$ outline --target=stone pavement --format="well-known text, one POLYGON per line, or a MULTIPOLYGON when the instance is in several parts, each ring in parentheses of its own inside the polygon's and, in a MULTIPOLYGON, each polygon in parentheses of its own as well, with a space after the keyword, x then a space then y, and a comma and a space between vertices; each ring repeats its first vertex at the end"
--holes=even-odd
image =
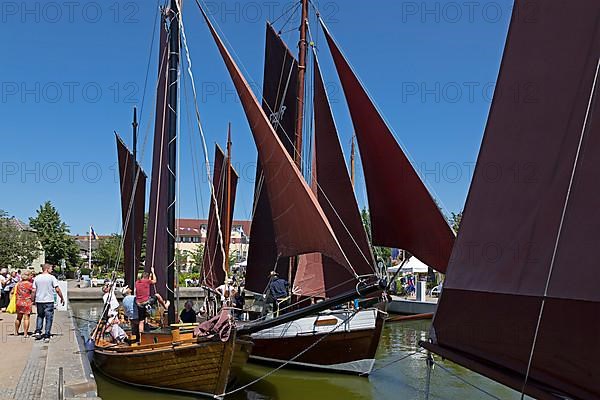
MULTIPOLYGON (((21 400, 58 399, 59 387, 58 382, 59 368, 63 366, 65 387, 65 398, 97 398, 95 381, 84 354, 81 353, 82 344, 70 313, 55 311, 52 333, 53 337, 50 343, 46 343, 21 336, 14 336, 14 325, 15 315, 0 313, 0 392, 0 400, 16 399, 21 400)), ((35 313, 32 318, 31 331, 35 329, 35 313)))

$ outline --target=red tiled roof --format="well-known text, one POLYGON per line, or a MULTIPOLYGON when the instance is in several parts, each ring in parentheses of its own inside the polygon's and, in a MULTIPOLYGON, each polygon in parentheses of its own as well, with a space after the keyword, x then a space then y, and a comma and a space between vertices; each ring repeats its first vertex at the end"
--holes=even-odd
MULTIPOLYGON (((200 235, 202 225, 207 225, 208 223, 207 219, 178 219, 176 223, 178 226, 178 236, 196 236, 200 235)), ((233 220, 233 226, 241 226, 246 236, 250 236, 251 221, 243 220, 233 220)))

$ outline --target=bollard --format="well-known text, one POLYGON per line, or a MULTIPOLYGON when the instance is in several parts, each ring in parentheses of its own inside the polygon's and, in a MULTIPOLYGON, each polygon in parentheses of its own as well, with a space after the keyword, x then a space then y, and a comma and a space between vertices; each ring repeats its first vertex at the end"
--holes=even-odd
POLYGON ((58 400, 64 400, 64 374, 63 367, 59 367, 58 375, 58 400))

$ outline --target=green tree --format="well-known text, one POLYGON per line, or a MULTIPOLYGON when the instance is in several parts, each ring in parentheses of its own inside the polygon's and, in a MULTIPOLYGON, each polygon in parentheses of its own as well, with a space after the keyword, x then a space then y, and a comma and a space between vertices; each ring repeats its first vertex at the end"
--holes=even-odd
POLYGON ((192 268, 191 272, 194 273, 200 273, 203 264, 204 256, 204 245, 201 244, 197 246, 197 248, 193 251, 188 251, 188 254, 191 260, 191 264, 192 268))
POLYGON ((187 265, 188 254, 189 252, 184 250, 184 251, 181 250, 177 248, 175 250, 175 265, 178 271, 182 271, 187 265))
POLYGON ((119 262, 118 266, 119 270, 123 270, 124 266, 123 256, 121 248, 121 243, 122 239, 120 234, 114 234, 108 237, 100 239, 98 248, 92 253, 94 263, 98 265, 105 271, 112 270, 115 266, 117 259, 119 259, 119 262))
POLYGON ((5 267, 10 267, 14 269, 22 269, 29 266, 38 256, 41 250, 36 233, 20 230, 7 215, 5 211, 0 210, 0 266, 5 267))
POLYGON ((372 242, 371 221, 369 212, 366 207, 362 209, 361 214, 363 225, 367 233, 368 240, 371 245, 376 261, 383 261, 386 265, 391 266, 391 249, 386 247, 373 246, 372 242))
POLYGON ((37 231, 39 239, 46 254, 46 262, 55 265, 60 265, 62 260, 64 259, 68 268, 73 268, 77 267, 80 261, 78 247, 74 239, 69 236, 70 231, 66 223, 62 221, 59 213, 49 200, 37 210, 37 216, 30 219, 30 226, 37 231))
POLYGON ((462 217, 463 212, 461 211, 457 213, 452 212, 449 220, 451 227, 456 234, 458 233, 462 217))

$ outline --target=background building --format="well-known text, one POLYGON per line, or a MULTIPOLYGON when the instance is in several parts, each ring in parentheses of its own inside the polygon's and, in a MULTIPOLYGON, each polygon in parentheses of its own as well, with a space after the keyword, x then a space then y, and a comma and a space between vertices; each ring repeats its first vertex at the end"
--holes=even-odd
MULTIPOLYGON (((179 219, 175 222, 178 228, 178 234, 176 240, 176 249, 182 252, 192 253, 197 251, 206 241, 207 228, 208 220, 204 219, 179 219)), ((241 220, 234 220, 232 226, 230 249, 230 255, 235 256, 237 263, 247 259, 248 248, 250 236, 250 231, 251 221, 241 220)))
MULTIPOLYGON (((41 243, 38 242, 39 246, 39 252, 37 258, 33 260, 33 261, 27 268, 28 270, 33 271, 37 273, 41 272, 42 266, 45 262, 45 252, 42 247, 41 243)), ((23 222, 18 219, 13 217, 9 220, 18 230, 32 233, 37 234, 37 231, 27 224, 23 222)))

